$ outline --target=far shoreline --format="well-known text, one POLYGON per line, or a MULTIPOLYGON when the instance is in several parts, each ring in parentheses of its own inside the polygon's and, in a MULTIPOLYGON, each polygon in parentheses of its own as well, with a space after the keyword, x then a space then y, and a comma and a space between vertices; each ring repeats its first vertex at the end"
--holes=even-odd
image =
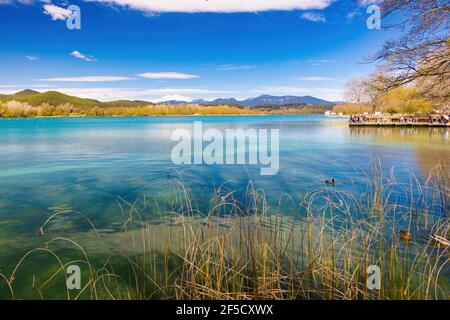
MULTIPOLYGON (((24 117, 0 117, 0 120, 13 120, 42 119, 52 119, 59 118, 63 119, 68 118, 140 118, 163 117, 219 117, 234 116, 238 117, 259 116, 284 116, 282 115, 291 116, 321 116, 325 118, 330 118, 318 113, 258 113, 254 114, 192 114, 184 115, 180 114, 176 115, 113 115, 85 116, 81 115, 71 116, 73 115, 65 116, 46 116, 24 117)), ((348 118, 348 116, 343 116, 334 118, 348 118)))

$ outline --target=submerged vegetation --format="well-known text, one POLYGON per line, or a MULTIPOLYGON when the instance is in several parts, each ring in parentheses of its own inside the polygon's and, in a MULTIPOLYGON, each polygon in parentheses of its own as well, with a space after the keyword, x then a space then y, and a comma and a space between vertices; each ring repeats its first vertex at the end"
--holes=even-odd
POLYGON ((133 204, 118 198, 124 222, 114 230, 96 230, 93 222, 82 214, 66 208, 60 208, 43 223, 36 236, 42 237, 42 248, 33 249, 8 270, 0 272, 0 297, 5 298, 133 299, 449 299, 449 248, 430 238, 432 234, 448 239, 450 199, 448 168, 444 166, 435 169, 426 180, 420 182, 412 175, 409 183, 399 183, 393 174, 384 177, 381 165, 375 163, 372 171, 363 173, 367 175, 367 186, 353 195, 328 186, 307 193, 296 199, 287 196, 279 201, 279 205, 270 205, 265 194, 250 183, 245 196, 237 197, 223 186, 217 188, 208 208, 200 208, 190 196, 181 179, 177 180, 174 192, 166 202, 150 201, 144 196, 133 204), (80 266, 82 273, 81 290, 69 290, 65 287, 67 266, 74 264, 80 266), (381 289, 370 290, 367 285, 370 265, 378 266, 381 271, 381 289), (59 228, 64 221, 83 221, 88 227, 85 232, 75 233, 59 228), (28 264, 37 258, 44 268, 30 272, 28 264))

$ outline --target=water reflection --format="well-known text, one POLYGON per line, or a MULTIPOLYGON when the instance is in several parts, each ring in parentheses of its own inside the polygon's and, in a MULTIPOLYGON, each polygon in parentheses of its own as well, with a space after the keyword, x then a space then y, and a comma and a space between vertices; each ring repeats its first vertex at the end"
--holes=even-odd
POLYGON ((431 169, 439 165, 450 163, 450 149, 449 128, 419 128, 379 127, 349 127, 350 133, 355 140, 364 141, 368 141, 387 146, 393 146, 404 149, 408 148, 414 151, 414 158, 420 168, 420 175, 427 176, 431 169))

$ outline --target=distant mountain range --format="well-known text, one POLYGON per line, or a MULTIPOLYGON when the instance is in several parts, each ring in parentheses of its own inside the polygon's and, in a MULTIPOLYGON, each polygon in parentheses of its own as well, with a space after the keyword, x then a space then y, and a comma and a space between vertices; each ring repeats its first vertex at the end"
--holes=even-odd
MULTIPOLYGON (((336 103, 310 96, 282 96, 264 95, 260 95, 260 96, 243 100, 239 100, 232 98, 224 99, 224 98, 208 101, 202 99, 194 100, 190 103, 211 105, 228 104, 240 105, 250 107, 268 106, 281 105, 298 105, 302 104, 307 105, 331 105, 336 103)), ((173 101, 165 101, 161 103, 168 104, 185 104, 189 102, 171 100, 173 101)))
MULTIPOLYGON (((105 102, 101 102, 97 100, 81 98, 64 94, 56 91, 39 92, 33 90, 27 89, 13 94, 5 95, 0 94, 0 101, 7 101, 14 100, 27 103, 33 106, 37 106, 44 103, 55 105, 70 104, 79 107, 133 107, 152 104, 152 102, 136 100, 121 100, 105 102)), ((331 105, 339 102, 332 102, 310 96, 282 96, 262 95, 257 97, 243 100, 238 100, 233 98, 217 99, 210 101, 200 99, 189 102, 175 100, 160 102, 160 104, 185 104, 216 105, 239 105, 247 107, 281 106, 286 105, 331 105)))

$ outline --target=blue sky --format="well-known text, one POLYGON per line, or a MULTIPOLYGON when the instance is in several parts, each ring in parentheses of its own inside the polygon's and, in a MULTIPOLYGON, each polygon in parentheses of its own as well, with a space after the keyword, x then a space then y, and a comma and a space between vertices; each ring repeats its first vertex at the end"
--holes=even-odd
POLYGON ((127 99, 142 99, 154 101, 169 99, 186 99, 232 97, 240 99, 266 94, 283 95, 310 95, 334 101, 341 100, 344 86, 348 79, 374 71, 374 65, 361 64, 363 58, 376 52, 386 40, 396 35, 391 30, 369 30, 366 26, 368 4, 359 4, 351 0, 114 0, 65 1, 45 0, 0 0, 0 92, 7 93, 30 87, 38 91, 57 90, 70 94, 102 100, 127 99), (70 30, 66 27, 65 12, 69 4, 77 4, 81 10, 81 30, 70 30))

